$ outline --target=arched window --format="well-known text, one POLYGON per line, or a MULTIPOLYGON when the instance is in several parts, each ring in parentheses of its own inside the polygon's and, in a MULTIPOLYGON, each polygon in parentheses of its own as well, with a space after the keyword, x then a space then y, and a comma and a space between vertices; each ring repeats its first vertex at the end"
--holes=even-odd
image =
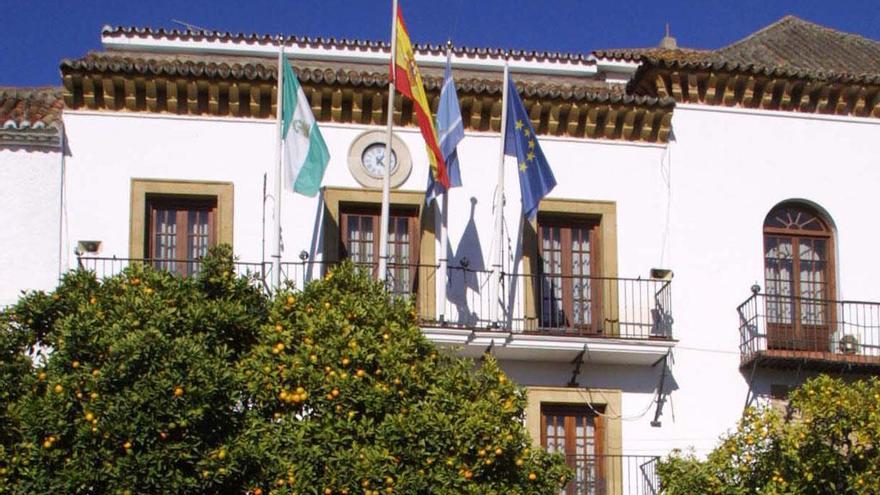
POLYGON ((777 348, 789 348, 804 350, 827 350, 829 322, 833 320, 833 304, 829 301, 834 298, 833 231, 815 208, 796 202, 785 202, 776 206, 766 217, 763 228, 766 307, 770 345, 777 348))

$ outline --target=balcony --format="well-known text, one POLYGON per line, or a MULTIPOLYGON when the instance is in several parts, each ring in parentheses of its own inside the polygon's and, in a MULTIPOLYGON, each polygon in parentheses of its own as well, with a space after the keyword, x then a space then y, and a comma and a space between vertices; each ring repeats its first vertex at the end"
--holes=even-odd
POLYGON ((463 354, 476 356, 488 349, 504 358, 522 360, 571 361, 579 356, 589 362, 652 365, 673 347, 671 284, 670 280, 527 274, 494 273, 484 270, 470 270, 464 267, 451 267, 447 270, 446 302, 438 307, 434 317, 424 319, 423 328, 427 336, 436 342, 464 346, 463 354))
POLYGON ((824 300, 756 293, 737 308, 740 322, 740 335, 741 367, 763 366, 783 368, 805 366, 815 370, 828 371, 844 369, 880 370, 880 303, 849 301, 824 300))
MULTIPOLYGON (((446 297, 437 297, 439 267, 434 265, 405 265, 393 264, 388 267, 387 283, 390 291, 400 295, 416 295, 416 305, 424 335, 437 344, 460 347, 461 354, 477 358, 488 349, 503 358, 520 360, 571 361, 579 357, 585 361, 601 363, 652 365, 666 355, 675 342, 672 337, 671 284, 670 280, 497 273, 460 267, 448 267, 446 274, 446 297)), ((94 271, 99 278, 115 275, 131 264, 147 264, 185 276, 198 273, 200 262, 191 260, 162 260, 97 257, 82 257, 78 259, 81 268, 94 271)), ((326 270, 325 262, 301 261, 281 264, 281 279, 301 288, 309 280, 320 277, 326 270)), ((272 279, 272 264, 268 262, 235 262, 236 274, 247 276, 267 290, 272 279)), ((364 265, 365 269, 375 273, 376 266, 364 265)))
POLYGON ((654 456, 608 455, 568 455, 566 459, 567 464, 574 470, 574 477, 560 493, 566 495, 656 495, 660 493, 660 483, 656 468, 658 458, 654 456))

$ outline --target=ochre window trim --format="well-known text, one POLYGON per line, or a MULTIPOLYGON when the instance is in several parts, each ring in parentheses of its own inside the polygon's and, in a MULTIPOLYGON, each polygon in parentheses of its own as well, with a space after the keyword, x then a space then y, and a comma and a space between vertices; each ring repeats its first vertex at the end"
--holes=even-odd
POLYGON ((526 428, 530 435, 534 448, 542 448, 542 405, 552 405, 591 406, 602 413, 603 428, 601 441, 603 446, 603 454, 607 456, 604 472, 609 474, 606 478, 606 490, 602 493, 620 493, 623 481, 621 475, 620 457, 613 457, 622 455, 622 423, 620 414, 622 403, 622 391, 615 389, 607 389, 529 386, 527 390, 527 402, 525 418, 526 428))
MULTIPOLYGON (((324 203, 324 215, 322 227, 323 260, 329 262, 339 261, 341 206, 362 205, 371 206, 380 205, 382 192, 378 190, 334 187, 324 187, 322 191, 324 203)), ((433 206, 426 208, 424 191, 390 191, 390 201, 392 208, 396 207, 417 209, 419 222, 419 264, 423 266, 436 266, 434 219, 433 206)), ((431 319, 435 316, 437 270, 419 270, 420 277, 416 301, 416 307, 419 315, 426 319, 431 319)))
MULTIPOLYGON (((618 277, 617 264, 617 236, 616 203, 612 201, 558 199, 545 199, 540 202, 538 215, 580 217, 598 222, 598 275, 607 278, 614 278, 618 277)), ((533 276, 540 273, 539 261, 538 228, 536 219, 525 223, 523 233, 523 270, 525 286, 525 327, 527 331, 538 330, 540 317, 533 276)), ((604 297, 602 305, 602 314, 613 321, 617 318, 618 309, 613 303, 617 298, 604 297)))
POLYGON ((153 195, 191 197, 215 197, 217 204, 216 214, 217 238, 217 244, 233 244, 233 211, 234 187, 231 182, 201 181, 192 181, 132 178, 131 183, 131 191, 129 257, 135 259, 143 259, 149 254, 145 252, 145 241, 147 221, 147 195, 153 195))

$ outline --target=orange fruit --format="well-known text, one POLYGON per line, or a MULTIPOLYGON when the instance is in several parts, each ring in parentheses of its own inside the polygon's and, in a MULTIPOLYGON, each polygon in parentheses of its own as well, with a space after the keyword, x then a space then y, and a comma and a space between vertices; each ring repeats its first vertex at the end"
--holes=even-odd
POLYGON ((174 389, 173 394, 176 397, 180 397, 184 395, 184 389, 181 387, 179 386, 174 389))

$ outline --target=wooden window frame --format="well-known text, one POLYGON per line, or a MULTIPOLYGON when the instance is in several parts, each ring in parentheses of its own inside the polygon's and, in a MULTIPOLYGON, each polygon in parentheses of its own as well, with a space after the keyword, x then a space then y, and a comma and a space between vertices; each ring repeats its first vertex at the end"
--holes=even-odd
POLYGON ((772 304, 771 298, 777 300, 776 304, 785 304, 785 299, 790 299, 792 307, 791 323, 779 322, 771 322, 768 313, 767 329, 768 349, 777 349, 824 352, 829 350, 832 336, 835 330, 833 324, 836 320, 836 306, 834 302, 836 291, 835 236, 833 228, 817 208, 800 202, 783 202, 773 207, 766 217, 762 230, 762 254, 765 290, 771 285, 767 278, 767 247, 769 238, 786 238, 791 242, 792 264, 791 270, 792 274, 791 284, 793 293, 789 296, 775 296, 765 292, 765 304, 772 304), (826 294, 824 299, 815 299, 825 305, 824 312, 824 322, 817 324, 803 323, 802 318, 802 306, 804 301, 811 301, 801 297, 800 242, 806 239, 826 241, 826 254, 824 274, 826 281, 826 294), (768 226, 771 217, 778 209, 787 207, 800 209, 814 216, 819 222, 822 228, 817 230, 768 226))
POLYGON ((539 288, 539 326, 541 330, 555 330, 586 334, 601 334, 603 318, 602 311, 603 288, 601 267, 601 218, 582 215, 563 215, 551 213, 539 213, 537 218, 538 254, 538 268, 541 275, 541 288, 539 288), (563 318, 568 321, 561 322, 546 321, 544 313, 544 298, 543 289, 546 277, 561 276, 562 306, 563 318), (574 312, 573 284, 578 276, 590 281, 590 306, 590 321, 586 324, 577 324, 569 321, 574 312), (590 250, 589 255, 589 272, 587 276, 573 274, 572 232, 577 229, 588 229, 590 250), (546 228, 560 228, 560 254, 561 274, 544 274, 543 261, 545 256, 543 239, 546 228))
POLYGON ((542 421, 541 405, 568 405, 585 407, 588 405, 606 414, 602 417, 602 430, 601 435, 602 451, 607 457, 603 467, 606 476, 604 486, 597 489, 597 493, 619 493, 624 482, 622 478, 622 420, 619 413, 622 409, 622 390, 616 389, 566 387, 555 387, 531 385, 526 386, 527 400, 525 415, 525 424, 535 448, 542 448, 542 421))
POLYGON ((131 179, 130 210, 129 259, 146 259, 150 254, 147 248, 147 228, 149 221, 148 198, 161 196, 187 198, 216 197, 216 214, 214 219, 216 235, 216 244, 226 244, 233 245, 234 186, 231 182, 199 181, 135 178, 131 179))
MULTIPOLYGON (((549 217, 571 217, 594 221, 598 224, 598 242, 595 247, 597 251, 596 261, 598 265, 597 273, 603 278, 612 279, 617 278, 617 222, 616 203, 612 201, 557 199, 543 199, 537 215, 549 217)), ((536 287, 537 276, 541 273, 540 243, 537 218, 524 224, 523 235, 523 272, 525 301, 524 322, 525 331, 531 333, 546 333, 541 327, 540 288, 536 287)), ((598 322, 596 315, 601 314, 603 321, 614 322, 618 320, 619 310, 616 297, 600 297, 601 311, 593 314, 593 320, 598 322)), ((618 334, 620 330, 618 325, 610 324, 602 327, 602 335, 613 336, 618 334)))
MULTIPOLYGON (((382 190, 358 188, 330 187, 324 186, 321 196, 323 200, 321 259, 326 264, 337 263, 341 258, 341 212, 345 205, 381 205, 382 190)), ((433 205, 429 206, 425 204, 425 191, 392 190, 390 199, 392 211, 397 208, 411 209, 418 212, 418 255, 417 259, 420 266, 436 266, 436 239, 434 229, 435 212, 433 205)), ((439 271, 426 269, 419 274, 419 281, 416 297, 416 309, 420 317, 430 321, 436 313, 436 287, 439 271)))
MULTIPOLYGON (((564 417, 563 429, 565 436, 564 440, 566 451, 561 453, 565 458, 566 463, 573 471, 577 472, 578 460, 576 449, 577 438, 576 434, 577 424, 575 420, 577 415, 591 418, 593 423, 593 434, 592 439, 594 447, 593 459, 593 483, 597 493, 606 493, 605 488, 608 483, 606 471, 608 456, 606 458, 604 440, 605 436, 604 419, 600 413, 604 413, 604 406, 599 405, 595 406, 588 404, 567 404, 541 403, 541 444, 543 448, 547 449, 547 417, 552 415, 564 417)), ((566 494, 575 494, 575 487, 571 481, 565 489, 566 494)), ((584 455, 584 462, 588 460, 589 455, 584 455)))
POLYGON ((190 234, 189 213, 196 211, 207 211, 208 217, 208 247, 216 246, 218 237, 216 220, 217 212, 217 196, 198 196, 158 195, 148 194, 146 200, 144 245, 144 251, 152 264, 159 268, 166 269, 182 275, 191 275, 197 272, 198 266, 197 259, 191 258, 189 241, 190 234), (167 209, 175 212, 176 238, 175 254, 172 258, 160 257, 156 251, 157 247, 156 240, 157 234, 154 230, 158 222, 158 209, 167 209))
MULTIPOLYGON (((378 269, 381 220, 381 205, 373 205, 340 203, 340 222, 339 251, 341 259, 349 256, 349 246, 347 245, 349 237, 349 218, 353 216, 372 217, 373 259, 369 262, 372 266, 372 272, 375 276, 378 269)), ((408 293, 417 294, 419 284, 418 271, 420 247, 420 239, 418 209, 411 207, 402 207, 398 206, 390 209, 390 221, 399 218, 406 218, 408 234, 408 255, 409 261, 408 265, 410 286, 408 293)), ((395 264, 389 263, 389 270, 395 270, 395 264)), ((393 225, 389 221, 389 227, 393 225)))

